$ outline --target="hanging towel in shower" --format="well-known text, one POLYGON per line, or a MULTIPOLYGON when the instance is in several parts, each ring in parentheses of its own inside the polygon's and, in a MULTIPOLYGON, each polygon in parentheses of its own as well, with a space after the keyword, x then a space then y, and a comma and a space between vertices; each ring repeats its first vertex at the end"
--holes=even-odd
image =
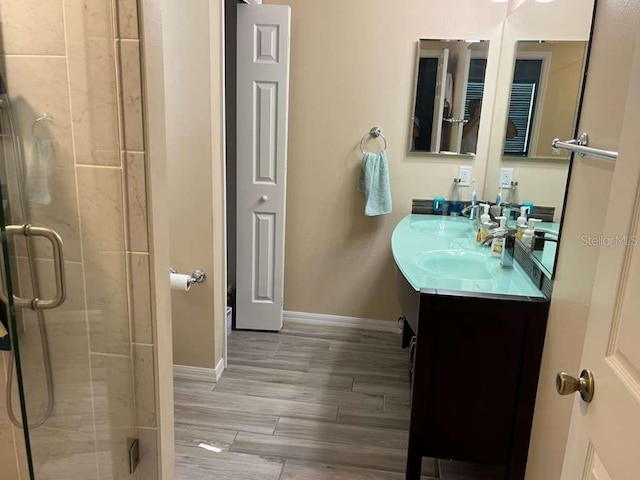
POLYGON ((392 209, 392 203, 387 156, 385 150, 378 153, 365 153, 362 163, 358 187, 358 190, 365 194, 365 216, 376 216, 391 213, 392 209))
POLYGON ((30 155, 26 158, 24 175, 25 191, 26 200, 32 202, 47 205, 51 204, 51 181, 53 172, 54 150, 54 140, 43 139, 34 136, 30 155))

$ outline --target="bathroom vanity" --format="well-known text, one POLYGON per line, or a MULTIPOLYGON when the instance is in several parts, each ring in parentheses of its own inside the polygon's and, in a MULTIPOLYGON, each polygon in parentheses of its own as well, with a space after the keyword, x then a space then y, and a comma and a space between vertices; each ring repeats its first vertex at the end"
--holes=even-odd
POLYGON ((410 371, 412 382, 411 421, 406 479, 420 479, 422 457, 449 459, 495 467, 505 480, 524 480, 532 421, 549 306, 549 300, 516 262, 513 268, 502 268, 499 258, 491 257, 491 248, 476 245, 474 223, 465 218, 429 215, 408 215, 397 225, 392 237, 392 250, 398 270, 397 289, 404 316, 403 346, 410 348, 410 371))

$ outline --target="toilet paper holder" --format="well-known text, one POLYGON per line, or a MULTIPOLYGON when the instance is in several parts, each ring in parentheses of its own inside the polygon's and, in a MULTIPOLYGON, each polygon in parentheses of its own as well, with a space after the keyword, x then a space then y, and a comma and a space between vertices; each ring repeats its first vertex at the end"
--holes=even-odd
MULTIPOLYGON (((206 277, 206 272, 203 270, 197 269, 192 272, 191 277, 189 281, 189 285, 191 285, 195 283, 201 283, 205 281, 206 277)), ((179 273, 177 269, 173 267, 170 267, 170 272, 171 274, 175 274, 179 273)))

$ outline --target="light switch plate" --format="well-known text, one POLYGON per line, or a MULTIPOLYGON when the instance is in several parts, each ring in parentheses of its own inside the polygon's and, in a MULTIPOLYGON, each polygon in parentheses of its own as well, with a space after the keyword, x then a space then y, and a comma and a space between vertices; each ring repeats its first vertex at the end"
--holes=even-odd
POLYGON ((458 185, 461 186, 470 186, 472 171, 472 167, 470 166, 465 166, 461 165, 459 168, 459 176, 458 174, 459 181, 458 185))
POLYGON ((501 168, 500 173, 500 188, 506 189, 510 189, 512 187, 512 183, 513 179, 514 169, 510 168, 501 168))

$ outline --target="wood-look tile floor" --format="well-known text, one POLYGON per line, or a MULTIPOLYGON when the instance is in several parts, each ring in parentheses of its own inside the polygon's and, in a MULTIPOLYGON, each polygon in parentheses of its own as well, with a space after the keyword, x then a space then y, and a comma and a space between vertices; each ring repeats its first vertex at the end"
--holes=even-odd
MULTIPOLYGON (((280 333, 234 331, 228 338, 228 367, 218 384, 192 379, 175 378, 175 432, 177 480, 404 480, 409 419, 409 386, 407 368, 407 354, 401 347, 400 331, 375 331, 342 326, 317 325, 289 320, 280 333), (211 446, 220 451, 203 449, 200 444, 211 446)), ((496 478, 491 473, 478 477, 462 468, 449 477, 445 466, 441 465, 440 477, 449 480, 496 478)), ((425 459, 423 468, 424 480, 435 474, 435 462, 425 459)))

